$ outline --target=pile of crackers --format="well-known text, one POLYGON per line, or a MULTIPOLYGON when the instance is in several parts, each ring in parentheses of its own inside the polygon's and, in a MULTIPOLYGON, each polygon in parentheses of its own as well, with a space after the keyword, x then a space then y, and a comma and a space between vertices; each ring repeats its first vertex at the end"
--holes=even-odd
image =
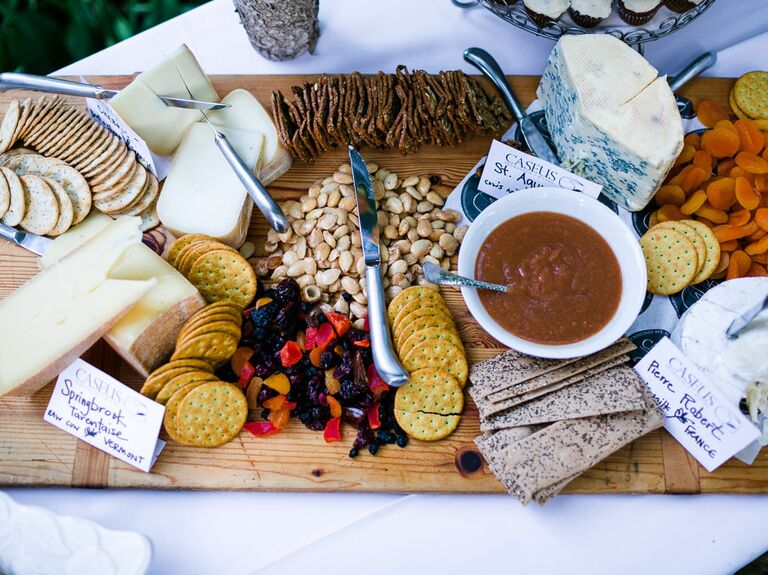
POLYGON ((752 119, 757 120, 768 119, 768 72, 762 71, 754 71, 742 75, 735 83, 729 97, 731 107, 736 115, 742 119, 752 119))
MULTIPOLYGON (((0 163, 8 163, 11 159, 15 166, 20 162, 15 156, 32 156, 31 165, 41 158, 58 161, 55 165, 73 168, 87 184, 89 191, 88 202, 78 196, 78 206, 69 207, 69 202, 54 189, 47 193, 38 182, 34 183, 36 196, 46 197, 49 205, 51 194, 56 198, 58 214, 76 211, 78 215, 92 206, 113 217, 123 215, 141 217, 143 231, 160 224, 155 208, 159 192, 158 179, 140 163, 135 153, 120 139, 89 116, 60 98, 43 95, 33 102, 31 98, 11 101, 0 127, 0 163), (23 147, 13 148, 18 142, 23 142, 23 147)), ((63 226, 63 221, 57 219, 54 236, 63 226)), ((74 205, 76 199, 68 192, 69 198, 74 205)), ((45 229, 41 220, 36 229, 45 229)), ((46 222, 54 217, 49 213, 46 222)), ((22 172, 26 169, 22 163, 22 172)))
POLYGON ((184 325, 178 336, 175 351, 170 361, 153 372, 144 383, 140 393, 166 406, 164 426, 169 437, 179 443, 204 447, 214 447, 228 442, 240 431, 246 420, 248 409, 244 394, 237 386, 222 381, 212 372, 229 360, 236 350, 241 336, 242 308, 231 302, 219 302, 207 306, 195 313, 184 325))
POLYGON ((719 241, 710 227, 700 221, 688 220, 661 222, 651 227, 639 240, 646 262, 648 273, 648 291, 656 294, 671 295, 679 292, 689 285, 697 284, 711 277, 717 269, 720 262, 721 250, 719 241))
POLYGON ((255 297, 258 286, 256 274, 252 266, 237 250, 206 235, 198 234, 187 234, 174 241, 165 259, 192 283, 208 303, 223 301, 230 301, 245 309, 255 297))
POLYGON ((401 428, 411 437, 422 440, 431 441, 442 439, 454 431, 460 421, 464 403, 463 390, 467 379, 468 369, 465 351, 451 314, 443 297, 434 289, 418 286, 413 286, 402 291, 393 299, 388 308, 388 319, 391 325, 397 352, 409 374, 409 382, 398 389, 395 400, 395 417, 401 428))
POLYGON ((558 493, 573 479, 618 449, 662 425, 663 418, 639 376, 627 365, 628 355, 636 346, 624 337, 610 347, 593 355, 569 360, 553 360, 531 357, 512 350, 472 366, 470 392, 479 410, 482 435, 475 441, 491 470, 513 496, 525 504, 534 501, 542 504, 558 493))

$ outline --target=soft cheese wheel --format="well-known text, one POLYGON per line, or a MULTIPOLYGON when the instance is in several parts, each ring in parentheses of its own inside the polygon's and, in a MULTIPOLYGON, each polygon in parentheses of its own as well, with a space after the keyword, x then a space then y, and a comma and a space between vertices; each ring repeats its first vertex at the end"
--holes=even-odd
POLYGON ((538 97, 543 101, 547 123, 563 167, 602 185, 605 195, 623 207, 635 211, 644 208, 662 183, 683 146, 683 127, 675 98, 665 79, 637 52, 611 35, 562 36, 550 55, 538 91, 538 97))
MULTIPOLYGON (((191 125, 175 155, 157 205, 157 211, 162 223, 176 235, 191 233, 208 235, 228 245, 237 248, 244 242, 253 204, 244 187, 216 145, 210 126, 198 123, 191 125)), ((264 139, 263 133, 225 128, 220 128, 247 166, 254 170, 260 155, 264 139)))

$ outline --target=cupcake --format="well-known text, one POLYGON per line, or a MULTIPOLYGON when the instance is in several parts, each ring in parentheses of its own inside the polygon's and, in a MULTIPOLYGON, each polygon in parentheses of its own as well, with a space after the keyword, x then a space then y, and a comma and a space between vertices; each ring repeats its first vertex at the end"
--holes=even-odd
POLYGON ((661 0, 617 0, 617 5, 618 13, 622 20, 628 24, 634 26, 642 25, 650 21, 654 16, 658 10, 661 4, 661 0))
POLYGON ((679 13, 683 13, 701 4, 703 0, 665 0, 665 6, 671 10, 679 13))
POLYGON ((524 0, 524 4, 527 12, 533 21, 540 27, 545 27, 548 23, 558 20, 562 15, 569 8, 570 0, 524 0))
POLYGON ((569 13, 574 22, 578 25, 585 28, 592 28, 598 25, 601 21, 609 16, 611 12, 611 0, 571 0, 571 5, 569 9, 569 13))

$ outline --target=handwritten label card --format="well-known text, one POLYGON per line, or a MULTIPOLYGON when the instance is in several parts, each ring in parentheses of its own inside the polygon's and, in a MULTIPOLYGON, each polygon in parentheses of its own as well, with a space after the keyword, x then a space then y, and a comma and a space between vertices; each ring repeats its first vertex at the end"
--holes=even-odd
POLYGON ((634 368, 649 387, 656 403, 665 415, 665 429, 710 472, 747 446, 759 436, 759 430, 712 385, 706 381, 697 369, 668 338, 663 338, 634 368))
POLYGON ((45 420, 91 445, 144 471, 148 472, 165 445, 158 437, 165 407, 142 395, 81 359, 78 359, 60 374, 44 416, 45 420))
POLYGON ((556 165, 550 163, 511 147, 499 141, 493 140, 477 189, 498 199, 518 190, 539 187, 556 187, 581 192, 596 199, 602 190, 602 186, 580 177, 556 165))

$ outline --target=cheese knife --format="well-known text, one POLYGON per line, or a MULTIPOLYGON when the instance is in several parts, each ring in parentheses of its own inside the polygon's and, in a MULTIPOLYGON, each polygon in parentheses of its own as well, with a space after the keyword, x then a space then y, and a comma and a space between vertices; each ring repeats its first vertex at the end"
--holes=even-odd
POLYGON ((526 144, 533 154, 542 159, 555 165, 559 165, 558 157, 515 96, 498 62, 486 51, 477 47, 472 47, 464 50, 464 60, 476 67, 489 79, 493 82, 506 104, 517 120, 526 144))
POLYGON ((357 201, 362 250, 366 266, 365 272, 368 304, 368 317, 373 361, 377 371, 383 380, 392 387, 400 387, 408 381, 408 374, 394 352, 387 319, 381 270, 378 218, 373 186, 365 161, 354 147, 349 146, 349 155, 357 201))
POLYGON ((0 224, 0 237, 1 237, 40 256, 44 253, 52 241, 51 239, 31 233, 19 230, 1 223, 0 224))
MULTIPOLYGON (((13 89, 37 91, 64 95, 85 97, 106 100, 115 97, 120 91, 104 88, 100 86, 55 78, 19 73, 0 73, 0 92, 13 89)), ((217 110, 229 108, 229 104, 201 101, 192 99, 178 98, 158 95, 157 97, 167 106, 187 109, 204 110, 217 110)))

